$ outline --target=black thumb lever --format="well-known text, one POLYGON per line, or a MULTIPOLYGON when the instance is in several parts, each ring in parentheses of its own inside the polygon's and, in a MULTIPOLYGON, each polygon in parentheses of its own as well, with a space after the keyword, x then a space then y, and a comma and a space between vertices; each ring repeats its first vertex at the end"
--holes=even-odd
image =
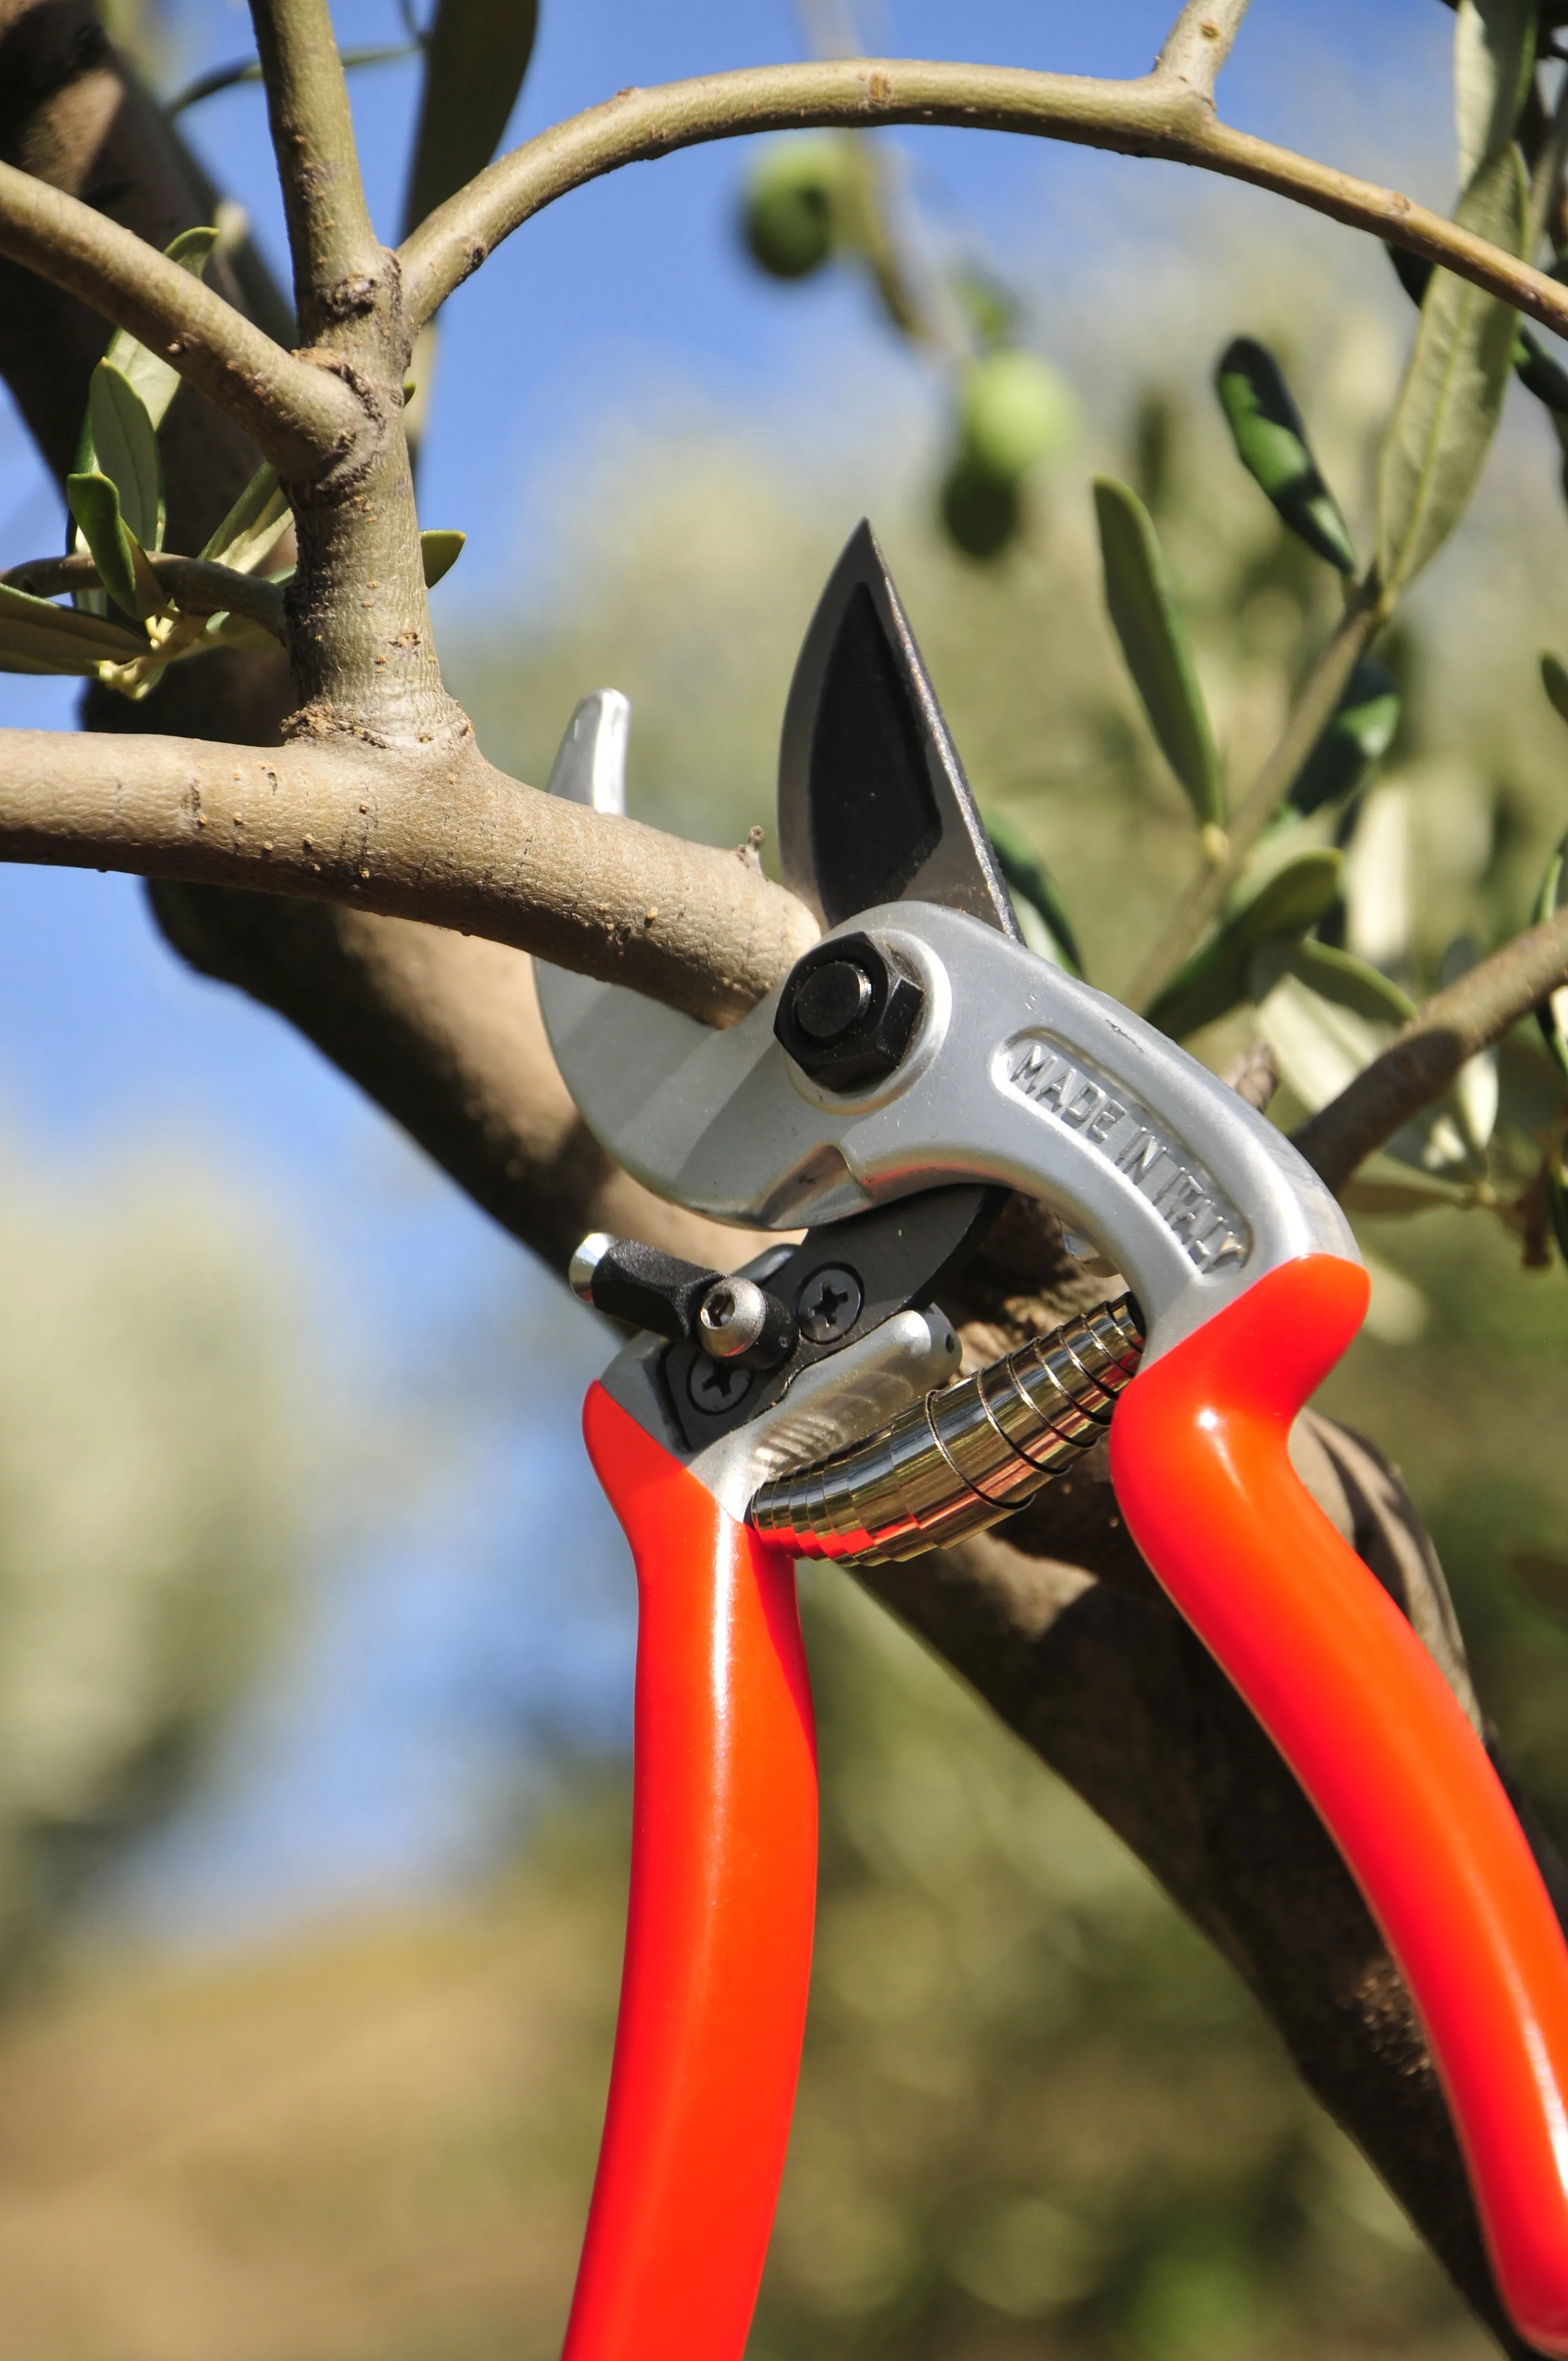
POLYGON ((569 1265, 569 1281, 579 1300, 635 1329, 651 1330, 674 1342, 688 1342, 714 1358, 740 1367, 765 1371, 776 1368, 795 1352, 799 1338, 796 1320, 787 1305, 751 1280, 698 1266, 638 1243, 597 1232, 582 1240, 569 1265))

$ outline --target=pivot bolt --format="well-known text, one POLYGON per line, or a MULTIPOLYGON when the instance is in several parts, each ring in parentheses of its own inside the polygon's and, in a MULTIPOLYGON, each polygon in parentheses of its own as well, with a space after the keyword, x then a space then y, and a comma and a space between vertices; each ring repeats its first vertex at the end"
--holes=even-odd
POLYGON ((838 1093, 863 1089, 898 1068, 914 1038, 925 1004, 925 991, 917 975, 890 949, 866 933, 833 938, 805 955, 786 980, 774 1019, 774 1034, 792 1060, 815 1081, 838 1093))
POLYGON ((872 996, 872 983, 863 967, 848 960, 835 959, 808 972, 795 996, 794 1010, 795 1022, 808 1039, 827 1046, 840 1040, 869 1009, 872 996))

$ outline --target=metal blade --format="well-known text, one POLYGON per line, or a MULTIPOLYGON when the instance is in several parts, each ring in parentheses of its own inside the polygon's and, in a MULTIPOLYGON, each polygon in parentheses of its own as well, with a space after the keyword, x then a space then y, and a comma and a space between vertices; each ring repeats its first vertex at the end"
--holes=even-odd
POLYGON ((1014 937, 1019 931, 963 772, 874 534, 862 520, 833 572, 807 632, 792 682, 783 730, 778 800, 780 852, 785 883, 831 928, 878 904, 909 898, 964 911, 1014 937))

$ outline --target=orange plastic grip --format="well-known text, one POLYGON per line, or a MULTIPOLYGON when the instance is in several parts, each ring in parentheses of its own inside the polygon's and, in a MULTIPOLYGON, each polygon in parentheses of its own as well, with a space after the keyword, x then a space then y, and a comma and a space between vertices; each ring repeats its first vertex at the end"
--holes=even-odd
POLYGON ((1112 1474, 1128 1527, 1162 1585, 1269 1732, 1323 1818, 1396 1956, 1417 2006, 1454 2118, 1502 2301, 1522 2336, 1547 2355, 1568 2355, 1568 1949, 1519 1825, 1476 1734, 1405 1618, 1309 1497, 1288 1464, 1287 1440, 1292 1418, 1354 1335, 1365 1309, 1366 1274, 1341 1258, 1317 1255, 1282 1267, 1138 1376, 1119 1400, 1111 1436, 1112 1474))
POLYGON ((597 1384, 588 1392, 584 1422, 591 1459, 632 1546, 639 1587, 633 1843, 623 1981, 604 2136, 564 2354, 574 2361, 740 2361, 755 2303, 780 2183, 798 2072, 812 1946, 817 1854, 817 1794, 813 1719, 791 1559, 740 1523, 597 1384))

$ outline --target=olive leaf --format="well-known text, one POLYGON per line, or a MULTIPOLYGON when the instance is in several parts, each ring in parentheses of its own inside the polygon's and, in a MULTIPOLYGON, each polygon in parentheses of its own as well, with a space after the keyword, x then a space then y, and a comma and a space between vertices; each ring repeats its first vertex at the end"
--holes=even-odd
POLYGON ((425 41, 426 61, 422 96, 404 210, 404 236, 488 164, 500 142, 528 69, 537 30, 538 0, 441 0, 425 41))
POLYGON ((146 653, 146 639, 114 621, 42 599, 0 584, 0 672, 93 675, 103 662, 123 663, 146 653))
MULTIPOLYGON (((156 612, 166 602, 139 537, 126 524, 118 487, 107 476, 96 472, 71 475, 66 481, 67 502, 78 531, 93 558, 104 588, 123 611, 140 620, 156 612)), ((137 653, 147 652, 143 642, 137 653)))
POLYGON ((1461 188, 1468 188, 1477 172, 1509 144, 1528 91, 1535 60, 1536 0, 1459 0, 1455 19, 1453 48, 1453 93, 1461 188))
MULTIPOLYGON (((1568 985, 1552 994, 1537 1009, 1537 1020, 1547 1047, 1563 1074, 1568 1079, 1568 985)), ((1532 923, 1540 924, 1553 917, 1568 901, 1568 835, 1556 847, 1544 873, 1532 913, 1532 923)))
POLYGON ((1315 848, 1292 856, 1247 891, 1245 881, 1214 937, 1188 961, 1146 1011, 1148 1021, 1178 1040, 1222 1016, 1250 996, 1254 953, 1266 942, 1291 943, 1308 932, 1338 896, 1343 864, 1343 854, 1332 848, 1315 848))
POLYGON ((1568 1178, 1556 1159, 1548 1159, 1543 1177, 1547 1208, 1552 1229, 1563 1260, 1568 1265, 1568 1178))
POLYGON ((1561 718, 1568 723, 1568 670, 1553 653, 1543 651, 1540 659, 1540 669, 1542 685, 1549 700, 1561 718))
POLYGON ((161 546, 164 520, 162 474, 155 427, 140 395, 117 368, 104 360, 94 368, 90 383, 88 418, 95 457, 93 467, 77 469, 72 479, 106 479, 115 489, 126 529, 145 550, 161 546))
POLYGON ((1134 491, 1111 478, 1096 478, 1094 490, 1108 610, 1153 732, 1187 794, 1201 825, 1223 828, 1225 812, 1219 766, 1207 712, 1158 539, 1147 511, 1134 491))
POLYGON ((291 512, 274 467, 266 464, 256 473, 199 554, 203 560, 221 564, 239 572, 252 573, 271 552, 291 521, 291 512))
MULTIPOLYGON (((115 331, 104 354, 104 363, 117 371, 137 394, 154 430, 160 426, 181 382, 179 372, 164 358, 157 355, 125 330, 115 331)), ((219 234, 215 227, 203 225, 181 233, 165 250, 165 255, 200 280, 219 234)), ((91 412, 76 457, 76 472, 91 472, 95 467, 103 468, 104 455, 93 445, 91 412)))
MULTIPOLYGON (((1385 591, 1394 596, 1417 577, 1449 537, 1468 505, 1497 423, 1512 362, 1516 321, 1511 308, 1448 271, 1433 271, 1422 304, 1416 343, 1380 456, 1377 503, 1377 563, 1385 591)), ((1528 198, 1522 162, 1511 144, 1481 167, 1455 210, 1455 222, 1516 255, 1523 249, 1528 198)))
POLYGON ((1086 971, 1071 923, 1055 883, 1021 832, 991 812, 982 818, 989 840, 1008 891, 1024 940, 1038 954, 1080 979, 1086 971))
POLYGON ((1216 369, 1216 387, 1240 459, 1288 527, 1316 554, 1347 575, 1355 571, 1356 555, 1340 509, 1321 475, 1309 444, 1305 425, 1277 360, 1263 345, 1249 337, 1237 337, 1225 348, 1216 369))
POLYGON ((423 577, 427 588, 434 587, 455 566, 466 544, 466 534, 460 531, 437 529, 421 532, 420 538, 423 577))
POLYGON ((1376 660, 1367 659, 1356 664, 1335 713, 1301 768, 1289 792, 1288 805, 1304 817, 1348 796, 1361 785, 1370 765, 1386 754, 1398 730, 1402 704, 1392 675, 1376 660))
MULTIPOLYGON (((1351 954, 1309 939, 1291 945, 1266 942, 1254 953, 1249 984, 1261 1032, 1272 1050, 1282 1079, 1309 1113, 1314 1113, 1338 1095, 1390 1042, 1415 1012, 1411 1001, 1388 979, 1351 954)), ((1423 1111, 1385 1145, 1381 1158, 1428 1175, 1450 1179, 1474 1172, 1477 1159, 1453 1100, 1450 1096, 1423 1111)))

